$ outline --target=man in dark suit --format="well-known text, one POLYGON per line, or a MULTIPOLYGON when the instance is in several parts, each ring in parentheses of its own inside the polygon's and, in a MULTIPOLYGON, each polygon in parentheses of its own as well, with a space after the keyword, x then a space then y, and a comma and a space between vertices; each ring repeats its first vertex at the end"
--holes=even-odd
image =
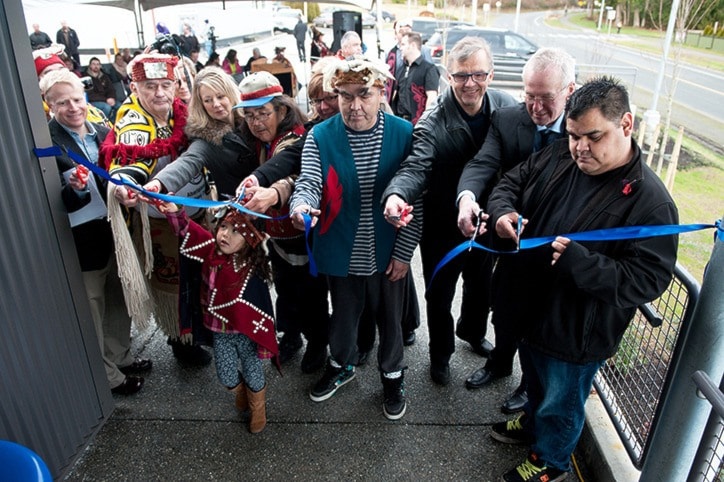
POLYGON ((138 392, 143 387, 144 379, 130 373, 149 370, 152 365, 150 360, 132 357, 130 349, 130 337, 131 321, 128 316, 104 317, 106 283, 112 264, 111 254, 114 250, 113 236, 106 215, 106 181, 80 167, 68 156, 67 151, 75 152, 86 160, 97 164, 99 147, 109 132, 108 128, 100 124, 92 124, 86 120, 87 106, 83 84, 77 76, 66 69, 51 72, 43 77, 40 87, 54 117, 48 124, 53 144, 64 149, 64 153, 56 157, 62 185, 61 197, 68 212, 90 308, 109 384, 113 393, 127 395, 138 392))
MULTIPOLYGON (((458 225, 464 236, 471 236, 475 230, 473 223, 500 176, 527 159, 531 153, 538 151, 565 134, 564 112, 566 101, 575 89, 575 61, 567 52, 556 48, 546 48, 538 51, 526 64, 523 71, 525 101, 515 107, 504 107, 494 112, 491 121, 491 126, 483 146, 473 159, 466 164, 458 184, 458 225)), ((494 282, 492 304, 496 345, 485 365, 474 372, 465 382, 469 389, 481 388, 494 380, 511 375, 518 335, 507 330, 506 306, 497 301, 494 282)), ((515 391, 506 401, 501 408, 504 413, 513 413, 521 410, 527 399, 524 379, 515 391)))
POLYGON ((470 252, 458 257, 437 273, 434 282, 430 283, 436 266, 446 253, 464 241, 457 227, 455 203, 458 181, 465 164, 483 145, 491 116, 497 109, 515 105, 515 99, 508 94, 488 87, 494 76, 493 59, 488 43, 478 37, 465 37, 451 49, 447 62, 449 87, 439 96, 437 104, 422 115, 414 130, 412 151, 385 190, 385 215, 388 221, 397 227, 404 227, 416 216, 424 216, 423 231, 420 245, 423 270, 427 288, 425 294, 430 343, 430 377, 437 385, 448 385, 451 379, 450 360, 455 350, 455 336, 469 343, 473 351, 480 356, 488 356, 493 346, 485 339, 489 306, 488 297, 492 267, 492 257, 481 251, 470 252), (452 305, 460 276, 463 281, 459 321, 454 323, 452 305), (410 212, 410 205, 422 195, 424 212, 410 212))

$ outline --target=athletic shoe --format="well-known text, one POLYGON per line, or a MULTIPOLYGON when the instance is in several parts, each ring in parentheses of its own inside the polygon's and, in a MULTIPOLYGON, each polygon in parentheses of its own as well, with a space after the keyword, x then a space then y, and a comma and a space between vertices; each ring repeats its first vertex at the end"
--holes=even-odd
POLYGON ((320 380, 316 383, 310 393, 310 398, 317 403, 331 398, 339 388, 355 378, 355 374, 354 367, 351 365, 345 368, 337 368, 328 363, 324 373, 320 380))
POLYGON ((531 452, 527 459, 515 468, 509 471, 503 475, 501 480, 504 482, 553 482, 562 481, 566 479, 568 472, 563 471, 547 466, 538 458, 536 454, 531 452))
POLYGON ((504 422, 493 424, 490 434, 492 438, 500 442, 508 444, 527 444, 529 445, 533 443, 533 438, 531 434, 524 430, 524 426, 526 422, 527 415, 523 414, 514 419, 504 422))
POLYGON ((386 418, 390 420, 399 420, 404 416, 406 409, 406 405, 404 385, 404 374, 396 378, 386 378, 383 373, 381 376, 382 380, 384 397, 383 402, 383 412, 386 418))

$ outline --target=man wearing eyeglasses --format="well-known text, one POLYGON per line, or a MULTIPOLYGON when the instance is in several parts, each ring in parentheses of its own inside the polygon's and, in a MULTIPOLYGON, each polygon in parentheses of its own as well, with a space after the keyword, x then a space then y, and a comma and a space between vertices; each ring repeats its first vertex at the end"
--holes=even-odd
POLYGON ((492 258, 477 249, 457 257, 436 274, 434 281, 430 283, 435 267, 449 251, 465 240, 457 227, 456 197, 458 180, 466 162, 473 157, 482 145, 489 127, 491 114, 500 107, 516 105, 513 97, 505 93, 487 88, 493 77, 493 62, 489 45, 480 38, 469 37, 461 40, 449 51, 448 64, 450 87, 441 94, 435 107, 424 113, 414 130, 412 151, 388 186, 382 197, 385 203, 384 213, 388 221, 399 228, 407 225, 417 213, 408 213, 409 206, 425 192, 423 199, 424 225, 420 244, 423 268, 427 288, 425 297, 430 340, 430 374, 433 381, 441 386, 450 383, 450 359, 455 349, 455 335, 468 342, 478 355, 487 356, 493 347, 485 338, 489 307, 488 296, 492 266, 492 258), (455 330, 451 309, 458 279, 463 274, 463 295, 460 319, 455 330))
MULTIPOLYGON (((545 48, 537 51, 526 64, 523 70, 525 101, 516 106, 501 108, 492 115, 490 129, 482 148, 465 167, 458 183, 458 226, 464 236, 472 236, 475 231, 474 220, 481 207, 487 205, 488 196, 500 177, 512 168, 526 160, 532 153, 540 150, 566 134, 564 116, 566 101, 575 89, 575 60, 564 50, 556 48, 545 48)), ((512 371, 518 336, 507 312, 511 305, 510 297, 497 291, 494 282, 492 299, 493 311, 492 322, 494 326, 496 345, 485 365, 472 373, 466 381, 466 388, 471 389, 482 388, 494 380, 509 376, 512 371)), ((525 380, 521 380, 519 386, 503 403, 501 410, 508 414, 520 411, 528 399, 525 380)))

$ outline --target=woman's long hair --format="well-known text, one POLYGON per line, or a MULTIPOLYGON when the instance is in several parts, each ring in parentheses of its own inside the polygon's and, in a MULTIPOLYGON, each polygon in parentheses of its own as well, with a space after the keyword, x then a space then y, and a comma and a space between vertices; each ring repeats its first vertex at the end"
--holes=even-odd
MULTIPOLYGON (((200 129, 204 129, 218 122, 209 116, 204 107, 200 92, 201 86, 205 86, 210 89, 215 93, 222 93, 230 99, 232 106, 239 102, 240 98, 240 93, 233 79, 222 68, 211 66, 202 69, 196 77, 189 106, 187 124, 195 126, 200 129)), ((242 117, 238 109, 233 109, 234 124, 241 124, 242 117)))

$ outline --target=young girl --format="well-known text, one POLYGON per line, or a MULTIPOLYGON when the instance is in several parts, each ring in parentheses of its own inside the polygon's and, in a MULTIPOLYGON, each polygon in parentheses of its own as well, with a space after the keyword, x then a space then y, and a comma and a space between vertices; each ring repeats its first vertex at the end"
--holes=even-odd
POLYGON ((159 210, 164 213, 174 230, 182 238, 180 254, 203 263, 202 272, 204 283, 202 294, 205 326, 213 332, 213 345, 217 372, 220 382, 235 395, 236 406, 240 411, 250 410, 249 432, 260 433, 266 425, 265 399, 266 385, 261 359, 276 357, 278 353, 271 298, 268 283, 271 278, 271 271, 264 244, 266 236, 257 230, 250 218, 232 207, 216 216, 220 219, 214 235, 193 221, 173 203, 160 203, 159 210), (241 373, 237 368, 240 362, 241 373))

